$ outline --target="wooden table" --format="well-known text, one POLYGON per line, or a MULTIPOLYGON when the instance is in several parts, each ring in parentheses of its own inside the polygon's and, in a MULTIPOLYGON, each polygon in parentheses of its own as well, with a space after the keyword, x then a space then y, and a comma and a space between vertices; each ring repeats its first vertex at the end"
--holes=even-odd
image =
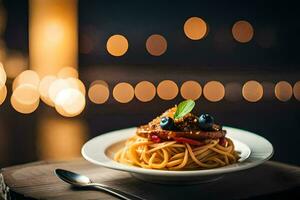
POLYGON ((166 185, 143 182, 134 178, 129 174, 125 172, 116 171, 93 165, 82 159, 78 159, 73 161, 63 162, 49 162, 43 161, 5 168, 1 170, 0 179, 0 199, 49 199, 53 200, 64 199, 72 200, 83 199, 115 199, 115 197, 100 191, 94 190, 79 190, 71 187, 57 178, 54 173, 54 169, 59 168, 67 169, 87 175, 95 181, 103 183, 147 199, 217 199, 221 200, 228 199, 264 199, 268 198, 277 199, 300 199, 300 167, 269 161, 262 165, 251 169, 226 175, 222 178, 214 182, 195 185, 166 185))

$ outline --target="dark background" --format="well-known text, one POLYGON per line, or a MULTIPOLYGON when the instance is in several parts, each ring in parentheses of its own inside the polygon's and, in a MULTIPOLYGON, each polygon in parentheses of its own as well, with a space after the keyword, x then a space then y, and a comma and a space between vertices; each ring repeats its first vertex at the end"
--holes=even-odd
MULTIPOLYGON (((116 82, 125 81, 133 85, 142 80, 148 80, 157 85, 161 80, 168 79, 174 80, 179 87, 186 80, 196 80, 203 86, 207 81, 217 80, 223 83, 236 82, 242 84, 249 80, 275 83, 282 80, 286 80, 292 85, 300 79, 299 66, 300 62, 299 51, 299 12, 296 5, 289 2, 258 1, 129 1, 79 1, 79 64, 80 76, 87 88, 93 80, 99 79, 107 81, 111 92, 116 82), (190 16, 197 16, 203 18, 209 26, 209 33, 204 39, 197 41, 187 39, 183 31, 183 24, 190 16), (129 49, 123 57, 114 57, 108 54, 105 48, 107 39, 113 34, 124 34, 129 42, 129 49), (249 21, 254 29, 254 38, 248 43, 243 44, 235 41, 231 34, 231 27, 237 21, 242 19, 249 21), (145 42, 148 36, 155 33, 163 35, 168 40, 168 49, 162 56, 154 57, 148 54, 145 48, 145 42), (92 41, 93 47, 90 52, 83 52, 82 47, 87 38, 92 41), (260 43, 271 37, 271 45, 266 48, 260 43)), ((256 103, 249 103, 241 97, 239 101, 231 102, 224 99, 215 103, 207 101, 202 95, 197 102, 196 113, 210 112, 217 120, 225 125, 236 127, 252 131, 266 138, 274 145, 275 153, 272 159, 283 162, 300 165, 299 147, 300 135, 300 102, 293 97, 288 102, 281 102, 274 96, 273 89, 265 88, 265 93, 269 94, 256 103)), ((148 103, 143 103, 135 99, 126 104, 117 103, 111 95, 109 99, 104 105, 98 105, 88 102, 84 112, 76 118, 85 122, 88 126, 90 138, 110 130, 134 126, 145 123, 169 107, 181 101, 182 97, 178 95, 174 100, 168 101, 161 100, 158 96, 148 103)), ((37 122, 41 115, 63 118, 41 103, 37 111, 29 115, 20 114, 13 110, 8 98, 0 108, 0 128, 2 132, 0 140, 5 140, 5 148, 0 148, 4 157, 0 159, 0 167, 15 164, 38 160, 36 139, 37 133, 37 122)), ((7 13, 7 23, 4 39, 8 48, 28 54, 28 1, 14 1, 4 0, 3 4, 7 13)), ((10 84, 12 80, 7 81, 10 95, 10 84)))

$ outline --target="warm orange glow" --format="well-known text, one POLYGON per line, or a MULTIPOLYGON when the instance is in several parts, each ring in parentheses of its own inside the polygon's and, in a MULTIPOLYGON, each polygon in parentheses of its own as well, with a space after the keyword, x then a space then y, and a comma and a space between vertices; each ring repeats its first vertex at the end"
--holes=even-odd
POLYGON ((105 81, 97 80, 92 83, 91 84, 89 89, 88 92, 89 99, 94 103, 97 104, 102 104, 106 102, 108 100, 109 96, 109 89, 107 83, 105 81))
POLYGON ((293 88, 293 92, 296 99, 300 101, 300 81, 299 81, 297 82, 296 82, 293 88))
POLYGON ((124 55, 127 51, 128 49, 128 42, 126 38, 122 35, 112 35, 108 40, 106 46, 107 50, 111 55, 116 56, 120 56, 124 55))
POLYGON ((165 80, 161 82, 160 82, 157 88, 157 93, 160 98, 164 100, 171 100, 175 98, 178 94, 178 88, 177 84, 173 81, 169 80, 165 80))
POLYGON ((55 100, 57 95, 58 95, 58 93, 64 89, 70 88, 69 87, 69 83, 65 80, 67 79, 57 79, 51 83, 49 87, 48 94, 48 95, 50 99, 53 103, 54 104, 55 104, 55 100))
POLYGON ((0 63, 0 88, 1 88, 5 85, 7 77, 6 78, 6 73, 3 66, 1 62, 0 63))
POLYGON ((70 78, 68 77, 78 78, 79 76, 77 69, 76 69, 72 67, 65 67, 63 68, 57 73, 57 77, 60 78, 70 78))
POLYGON ((39 90, 40 96, 43 102, 50 106, 54 107, 54 102, 50 99, 49 94, 49 89, 51 84, 56 80, 56 76, 54 76, 48 75, 50 76, 45 76, 40 82, 39 86, 39 90))
POLYGON ((0 90, 0 105, 2 105, 6 98, 7 94, 7 89, 5 85, 1 87, 0 90))
POLYGON ((75 89, 79 90, 83 95, 84 97, 86 93, 86 91, 85 86, 81 80, 71 77, 66 79, 65 79, 68 83, 69 87, 75 89))
POLYGON ((149 37, 148 38, 146 42, 146 48, 149 53, 150 54, 154 56, 159 56, 163 54, 164 54, 167 49, 167 41, 162 35, 156 34, 154 34, 149 37))
POLYGON ((7 55, 5 54, 7 54, 6 50, 6 46, 4 41, 0 38, 0 62, 4 62, 7 58, 6 59, 7 55))
POLYGON ((207 32, 208 29, 206 24, 204 20, 198 17, 191 17, 185 22, 184 27, 184 32, 187 37, 193 40, 197 40, 201 39, 206 36, 207 32))
POLYGON ((134 95, 134 89, 129 83, 121 82, 123 83, 119 83, 114 87, 113 92, 113 96, 118 102, 123 103, 127 103, 131 101, 133 99, 134 95))
POLYGON ((254 32, 252 25, 248 22, 243 20, 239 21, 238 21, 233 25, 232 29, 232 33, 235 40, 239 42, 244 43, 248 42, 253 38, 254 32))
POLYGON ((211 81, 207 83, 206 83, 205 87, 204 85, 203 93, 206 99, 212 102, 216 102, 222 100, 224 97, 225 93, 225 89, 222 83, 221 83, 217 81, 211 81))
POLYGON ((37 151, 39 159, 64 160, 80 157, 80 151, 82 146, 87 138, 87 128, 86 124, 84 124, 82 120, 78 120, 74 119, 71 120, 67 119, 55 119, 47 117, 47 118, 41 120, 38 124, 37 147, 37 151))
POLYGON ((247 82, 243 85, 242 92, 243 96, 247 101, 252 102, 256 102, 260 100, 262 98, 263 94, 263 89, 262 85, 259 82, 252 80, 247 82))
POLYGON ((278 82, 275 86, 275 95, 280 101, 284 101, 284 102, 289 100, 292 96, 293 94, 293 90, 292 86, 287 82, 285 81, 282 81, 278 82))
POLYGON ((13 82, 13 90, 14 90, 18 87, 23 84, 29 84, 35 87, 36 88, 40 87, 39 86, 40 79, 38 74, 34 71, 30 70, 25 70, 27 71, 24 71, 16 77, 16 78, 13 82))
POLYGON ((64 66, 77 67, 78 44, 77 39, 77 0, 69 0, 65 1, 57 0, 29 0, 29 43, 30 63, 30 67, 38 73, 42 77, 46 75, 55 75, 64 66))
POLYGON ((225 99, 227 99, 229 101, 237 101, 241 99, 242 95, 242 88, 241 84, 233 82, 229 83, 228 82, 225 86, 225 99))
POLYGON ((183 83, 180 90, 181 94, 181 96, 185 99, 190 99, 195 100, 199 99, 202 93, 202 89, 200 84, 198 82, 194 81, 187 81, 183 83))
POLYGON ((7 75, 7 77, 12 78, 12 79, 18 76, 21 72, 26 70, 27 68, 28 70, 28 61, 26 57, 20 53, 10 53, 6 58, 4 67, 7 75))
POLYGON ((11 97, 11 104, 15 110, 19 112, 24 114, 28 114, 34 112, 37 108, 39 104, 39 94, 38 90, 34 85, 28 84, 23 84, 19 86, 13 91, 13 93, 11 97))
POLYGON ((86 103, 84 95, 77 89, 72 88, 68 88, 60 91, 57 95, 55 99, 55 107, 57 112, 63 116, 68 117, 73 117, 79 115, 84 109, 86 103))
POLYGON ((150 82, 148 81, 140 81, 135 87, 135 95, 137 99, 143 102, 148 102, 152 100, 155 97, 156 93, 156 89, 154 85, 150 82))

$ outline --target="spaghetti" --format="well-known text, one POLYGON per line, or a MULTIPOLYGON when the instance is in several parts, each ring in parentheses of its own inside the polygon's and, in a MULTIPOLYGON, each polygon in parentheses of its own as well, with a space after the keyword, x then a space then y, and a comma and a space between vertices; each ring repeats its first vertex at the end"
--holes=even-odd
POLYGON ((181 170, 208 169, 226 166, 237 162, 239 158, 238 154, 235 150, 234 144, 230 139, 225 137, 227 131, 222 129, 222 126, 214 123, 214 119, 206 113, 198 117, 190 112, 195 104, 192 100, 187 100, 174 107, 169 109, 160 116, 154 119, 146 125, 138 127, 135 135, 127 140, 124 147, 115 154, 114 159, 119 162, 124 164, 136 166, 149 169, 172 170, 181 170))
POLYGON ((119 162, 124 164, 136 166, 149 169, 176 170, 210 169, 225 166, 237 162, 239 158, 238 153, 234 149, 234 144, 229 138, 225 138, 229 144, 225 147, 219 144, 219 139, 211 140, 206 141, 205 145, 198 147, 193 146, 187 143, 179 143, 175 141, 167 141, 160 143, 155 143, 145 138, 135 135, 127 140, 124 148, 123 148, 116 153, 114 159, 119 162))

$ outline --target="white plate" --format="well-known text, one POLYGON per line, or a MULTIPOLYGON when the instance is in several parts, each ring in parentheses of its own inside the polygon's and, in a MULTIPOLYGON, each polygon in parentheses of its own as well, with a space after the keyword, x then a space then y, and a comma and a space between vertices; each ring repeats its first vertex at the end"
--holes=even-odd
POLYGON ((264 138, 256 134, 244 130, 228 127, 223 128, 228 131, 226 137, 229 137, 234 143, 236 150, 241 152, 240 159, 238 163, 219 168, 204 170, 180 171, 171 171, 161 170, 145 169, 133 166, 124 165, 113 160, 113 156, 118 150, 124 146, 126 139, 135 134, 136 128, 131 128, 114 131, 96 137, 88 141, 82 148, 82 154, 85 159, 95 164, 109 168, 129 172, 136 177, 147 181, 165 183, 191 183, 215 180, 224 174, 250 168, 258 165, 269 159, 273 153, 273 148, 271 143, 264 138))

